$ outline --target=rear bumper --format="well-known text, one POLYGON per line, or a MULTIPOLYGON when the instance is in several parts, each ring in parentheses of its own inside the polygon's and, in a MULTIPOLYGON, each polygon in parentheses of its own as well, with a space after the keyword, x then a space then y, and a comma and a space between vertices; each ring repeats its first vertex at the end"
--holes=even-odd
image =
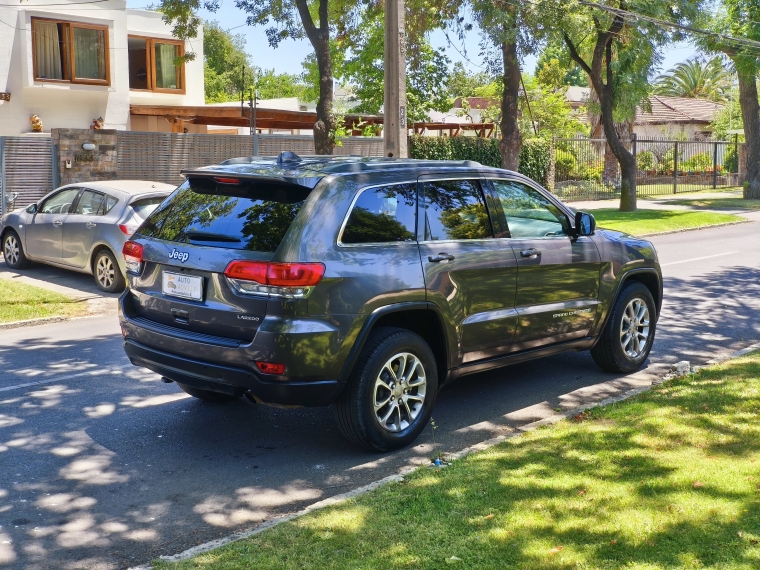
POLYGON ((266 381, 258 373, 246 368, 233 367, 192 359, 158 350, 139 343, 128 338, 124 343, 125 350, 132 364, 144 367, 171 380, 194 387, 238 396, 248 392, 263 402, 291 406, 317 406, 328 405, 336 400, 344 384, 336 380, 292 381, 266 381))

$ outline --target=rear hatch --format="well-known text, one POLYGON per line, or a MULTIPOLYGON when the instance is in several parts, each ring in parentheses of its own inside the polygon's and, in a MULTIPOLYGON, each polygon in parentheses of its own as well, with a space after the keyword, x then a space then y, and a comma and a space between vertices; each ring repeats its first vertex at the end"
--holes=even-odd
POLYGON ((142 265, 139 275, 131 275, 130 285, 131 315, 144 325, 164 330, 168 326, 181 329, 190 336, 194 333, 247 342, 252 340, 266 313, 268 298, 267 294, 245 294, 234 288, 235 283, 225 277, 225 270, 232 261, 270 261, 310 192, 310 187, 275 179, 234 177, 204 172, 196 176, 188 173, 188 180, 167 200, 150 214, 132 239, 143 246, 142 265))

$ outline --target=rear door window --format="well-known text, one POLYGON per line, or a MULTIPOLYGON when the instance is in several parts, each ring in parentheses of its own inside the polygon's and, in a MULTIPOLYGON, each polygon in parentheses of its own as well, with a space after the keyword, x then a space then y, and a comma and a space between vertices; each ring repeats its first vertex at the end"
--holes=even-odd
POLYGON ((256 186, 247 187, 244 192, 239 189, 223 190, 218 184, 214 190, 192 189, 190 183, 186 181, 172 196, 149 216, 139 230, 138 235, 172 242, 206 246, 266 252, 275 252, 311 190, 304 187, 281 189, 268 187, 266 183, 256 186))
POLYGON ((366 189, 357 198, 342 234, 341 242, 345 244, 380 243, 416 241, 416 183, 391 185, 366 189))
POLYGON ((479 180, 441 180, 439 181, 424 181, 422 185, 425 217, 424 241, 481 239, 493 237, 493 232, 479 180))
POLYGON ((101 207, 104 200, 104 194, 90 190, 84 190, 78 201, 75 209, 73 213, 75 214, 88 215, 97 215, 101 207))

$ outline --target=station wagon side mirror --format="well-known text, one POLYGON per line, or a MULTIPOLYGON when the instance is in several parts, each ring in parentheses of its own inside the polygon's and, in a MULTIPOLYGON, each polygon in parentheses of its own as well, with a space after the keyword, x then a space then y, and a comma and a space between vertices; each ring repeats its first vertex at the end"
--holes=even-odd
POLYGON ((575 215, 575 233, 576 237, 593 235, 596 226, 594 216, 588 213, 579 211, 575 215))
POLYGON ((26 212, 31 214, 35 214, 37 211, 37 204, 31 204, 26 208, 26 212))

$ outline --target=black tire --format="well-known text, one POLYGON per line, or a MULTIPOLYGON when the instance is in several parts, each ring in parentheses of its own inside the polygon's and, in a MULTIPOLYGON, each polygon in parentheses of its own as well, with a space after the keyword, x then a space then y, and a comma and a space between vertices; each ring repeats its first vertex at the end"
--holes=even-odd
POLYGON ((17 233, 13 230, 9 230, 3 237, 2 251, 6 265, 12 269, 23 269, 29 266, 31 263, 25 255, 21 241, 17 233))
POLYGON ((423 338, 407 329, 383 327, 372 332, 360 355, 348 384, 333 407, 339 428, 348 440, 364 447, 379 451, 390 451, 406 446, 417 438, 429 421, 438 391, 438 374, 434 354, 423 338), (391 377, 387 369, 382 378, 389 381, 396 392, 386 390, 380 386, 376 391, 376 380, 380 379, 386 363, 397 357, 397 368, 391 377), (386 427, 381 426, 380 418, 376 416, 375 405, 377 395, 394 399, 378 409, 380 416, 393 408, 397 410, 386 422, 386 427), (394 376, 402 365, 406 368, 405 381, 397 381, 394 376), (403 354, 409 354, 416 358, 423 368, 421 373, 418 365, 408 357, 402 357, 403 354), (421 387, 424 391, 421 403, 419 399, 421 387), (387 426, 398 418, 393 426, 387 426))
MULTIPOLYGON (((645 285, 639 282, 631 282, 625 286, 616 300, 609 318, 596 345, 591 350, 591 354, 597 365, 606 371, 620 373, 631 373, 641 368, 649 354, 655 337, 657 316, 655 303, 651 293, 645 285), (642 319, 641 323, 648 322, 648 328, 647 335, 642 347, 631 344, 627 345, 634 354, 630 354, 622 347, 628 337, 624 335, 623 329, 626 325, 624 318, 630 323, 628 307, 637 300, 646 305, 648 313, 648 319, 642 319)), ((637 334, 644 334, 646 326, 635 321, 634 326, 637 334)))
POLYGON ((206 402, 221 403, 231 402, 239 399, 235 396, 218 392, 196 388, 177 382, 177 384, 184 392, 193 397, 206 402))
POLYGON ((93 263, 93 274, 97 286, 103 291, 110 293, 119 293, 123 291, 126 283, 125 278, 120 269, 115 257, 111 251, 107 249, 103 249, 96 254, 93 263))

